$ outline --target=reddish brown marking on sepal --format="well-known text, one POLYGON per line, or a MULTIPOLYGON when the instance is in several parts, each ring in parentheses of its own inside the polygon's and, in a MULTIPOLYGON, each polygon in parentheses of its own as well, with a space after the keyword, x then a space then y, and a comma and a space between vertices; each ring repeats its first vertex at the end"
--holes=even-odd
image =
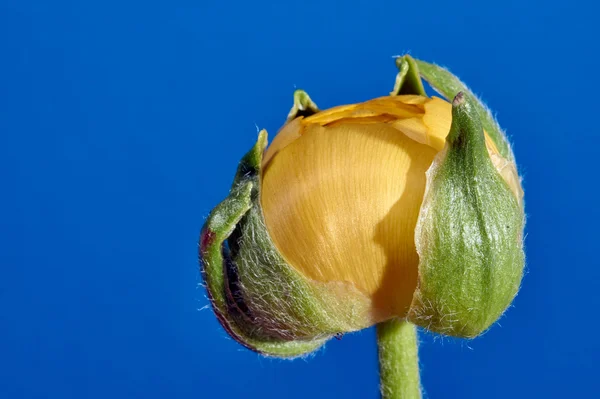
MULTIPOLYGON (((239 334, 235 332, 231 325, 232 321, 228 320, 224 314, 223 315, 215 302, 211 290, 207 287, 208 298, 214 313, 218 321, 227 333, 237 342, 243 346, 257 353, 263 353, 246 343, 239 334)), ((199 243, 200 266, 202 277, 206 283, 206 266, 203 254, 208 251, 208 247, 214 243, 216 237, 216 233, 208 228, 204 228, 201 232, 199 243)))
POLYGON ((215 232, 211 231, 210 229, 206 228, 201 232, 200 243, 200 249, 201 253, 205 252, 209 246, 213 243, 216 235, 215 232))
POLYGON ((260 353, 257 349, 251 346, 242 339, 242 337, 235 332, 230 325, 230 322, 226 319, 224 315, 222 315, 211 299, 211 304, 215 315, 218 321, 226 332, 237 342, 243 346, 255 352, 260 353))
POLYGON ((237 333, 233 329, 230 324, 231 322, 224 316, 216 305, 211 293, 210 289, 207 289, 208 297, 212 308, 217 320, 226 332, 237 342, 248 349, 258 353, 263 353, 244 341, 242 337, 237 333))

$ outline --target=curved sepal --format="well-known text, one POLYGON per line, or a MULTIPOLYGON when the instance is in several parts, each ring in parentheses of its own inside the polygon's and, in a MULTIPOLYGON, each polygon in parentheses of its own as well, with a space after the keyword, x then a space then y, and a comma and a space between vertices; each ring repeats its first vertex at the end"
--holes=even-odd
MULTIPOLYGON (((484 129, 496 145, 501 156, 510 161, 513 161, 514 157, 510 144, 501 128, 488 107, 457 77, 445 68, 437 65, 414 59, 416 65, 420 74, 432 87, 435 90, 449 100, 453 98, 461 91, 473 99, 473 107, 479 118, 484 129)), ((404 57, 412 59, 409 55, 404 57)))
POLYGON ((426 96, 426 94, 419 72, 418 66, 415 60, 411 57, 407 55, 396 58, 396 65, 399 71, 396 77, 394 88, 390 93, 391 96, 407 94, 420 95, 426 96))
POLYGON ((480 334, 496 321, 510 304, 519 289, 524 265, 524 255, 522 241, 524 215, 518 200, 502 177, 494 167, 487 151, 477 103, 466 94, 459 93, 453 101, 451 130, 446 140, 446 147, 436 157, 427 174, 427 185, 415 233, 415 242, 420 259, 418 288, 415 293, 409 316, 411 321, 432 331, 452 336, 473 337, 480 334))
POLYGON ((304 355, 317 349, 324 343, 326 339, 298 340, 284 340, 251 334, 245 327, 239 325, 235 315, 237 310, 235 298, 232 298, 232 287, 228 279, 231 275, 232 260, 228 249, 224 244, 252 208, 252 194, 256 184, 256 177, 263 151, 266 145, 266 132, 262 131, 256 144, 241 161, 238 170, 230 195, 211 212, 201 232, 199 252, 203 278, 206 284, 211 304, 218 319, 227 332, 237 341, 246 347, 265 355, 279 357, 295 357, 304 355))
POLYGON ((288 122, 300 116, 307 117, 316 113, 320 111, 318 107, 312 100, 308 94, 303 90, 297 89, 299 90, 295 90, 294 95, 293 94, 294 100, 293 105, 288 115, 287 120, 288 122))

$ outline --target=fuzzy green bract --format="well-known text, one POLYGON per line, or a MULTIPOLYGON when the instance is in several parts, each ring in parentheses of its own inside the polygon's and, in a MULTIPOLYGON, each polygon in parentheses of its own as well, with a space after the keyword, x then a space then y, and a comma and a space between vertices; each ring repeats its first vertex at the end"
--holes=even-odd
MULTIPOLYGON (((268 301, 275 293, 272 286, 282 282, 282 261, 271 244, 260 215, 256 207, 260 165, 267 140, 266 132, 262 130, 256 144, 241 161, 229 196, 211 212, 202 230, 200 244, 200 258, 203 276, 215 314, 225 329, 237 341, 248 348, 265 355, 279 357, 297 357, 318 349, 329 337, 318 337, 308 340, 284 338, 265 330, 265 326, 272 325, 277 313, 274 308, 270 309, 270 323, 266 323, 261 317, 249 316, 244 308, 245 299, 241 297, 242 285, 248 282, 244 275, 244 270, 250 270, 254 273, 262 273, 264 294, 268 301), (239 254, 247 251, 249 246, 254 258, 253 265, 247 265, 239 254), (240 292, 233 292, 230 278, 240 279, 232 284, 240 292), (268 281, 269 275, 276 275, 275 280, 268 281), (241 237, 250 234, 247 238, 253 238, 252 242, 241 237), (265 260, 271 261, 268 266, 265 271, 265 260), (241 265, 236 265, 235 261, 242 261, 241 265), (229 248, 224 244, 229 239, 229 248)), ((298 295, 294 290, 303 288, 297 285, 288 293, 298 295)), ((288 300, 286 294, 277 301, 288 300)), ((310 311, 310 304, 303 309, 310 311)), ((278 303, 270 303, 274 307, 278 303)), ((281 293, 280 288, 275 291, 281 293)))
POLYGON ((512 191, 494 167, 486 149, 483 129, 480 121, 477 107, 468 94, 459 93, 453 102, 452 123, 445 149, 438 154, 427 174, 427 186, 415 234, 416 247, 420 257, 418 287, 415 294, 410 316, 411 321, 431 331, 458 337, 473 337, 479 335, 498 319, 512 301, 520 286, 524 264, 522 237, 524 214, 521 206, 512 191))

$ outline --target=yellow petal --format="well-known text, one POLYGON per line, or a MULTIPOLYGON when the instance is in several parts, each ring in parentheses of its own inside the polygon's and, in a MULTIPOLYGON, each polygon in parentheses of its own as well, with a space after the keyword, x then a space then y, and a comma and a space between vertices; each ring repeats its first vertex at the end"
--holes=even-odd
POLYGON ((416 96, 388 96, 374 99, 363 103, 339 106, 318 113, 304 119, 303 123, 308 124, 315 124, 326 125, 337 120, 344 118, 358 118, 383 115, 388 115, 394 119, 401 118, 408 118, 423 114, 423 107, 420 102, 415 99, 416 96))
POLYGON ((389 124, 412 139, 422 144, 430 145, 430 139, 428 136, 428 130, 423 121, 421 117, 412 117, 414 118, 400 119, 396 119, 389 124))
POLYGON ((441 151, 445 144, 445 139, 449 132, 452 120, 452 108, 451 104, 437 97, 434 97, 424 105, 425 109, 423 117, 423 122, 428 130, 429 140, 429 144, 434 147, 437 151, 441 151))
POLYGON ((374 313, 403 316, 408 310, 416 284, 418 259, 414 243, 414 230, 425 186, 425 173, 432 161, 436 151, 407 137, 386 123, 359 124, 347 124, 325 127, 316 124, 307 126, 306 131, 270 161, 264 170, 262 184, 262 204, 266 225, 276 246, 288 262, 309 279, 321 282, 341 281, 351 283, 359 290, 372 298, 374 313))

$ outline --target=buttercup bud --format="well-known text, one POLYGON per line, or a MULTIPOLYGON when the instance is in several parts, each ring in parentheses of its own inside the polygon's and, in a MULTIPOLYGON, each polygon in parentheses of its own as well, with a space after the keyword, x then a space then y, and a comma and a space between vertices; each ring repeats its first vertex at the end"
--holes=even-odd
POLYGON ((403 318, 432 331, 459 337, 474 337, 487 329, 508 307, 519 288, 524 262, 522 235, 524 220, 522 190, 510 146, 491 114, 459 80, 444 69, 404 56, 397 60, 399 72, 392 95, 353 105, 346 105, 320 111, 304 91, 297 91, 288 120, 266 150, 266 131, 262 131, 254 148, 241 161, 229 197, 212 211, 201 233, 200 248, 203 275, 215 313, 226 330, 243 345, 269 356, 294 357, 314 350, 335 334, 358 330, 394 318, 403 318), (448 98, 456 96, 451 104, 437 97, 426 97, 419 71, 430 84, 448 98))

